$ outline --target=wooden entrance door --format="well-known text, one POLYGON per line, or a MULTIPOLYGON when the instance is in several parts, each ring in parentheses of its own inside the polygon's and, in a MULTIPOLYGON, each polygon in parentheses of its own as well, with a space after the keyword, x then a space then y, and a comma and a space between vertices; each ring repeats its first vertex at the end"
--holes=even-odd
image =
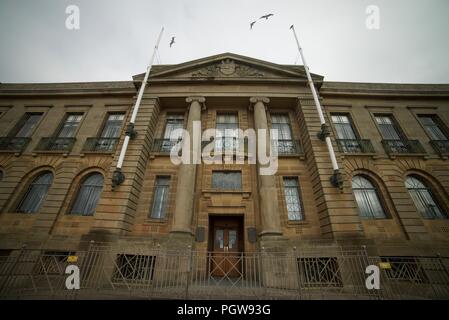
POLYGON ((243 246, 243 241, 241 233, 241 219, 234 217, 217 217, 212 220, 212 229, 211 240, 213 241, 211 257, 211 275, 219 277, 241 277, 241 249, 243 246))

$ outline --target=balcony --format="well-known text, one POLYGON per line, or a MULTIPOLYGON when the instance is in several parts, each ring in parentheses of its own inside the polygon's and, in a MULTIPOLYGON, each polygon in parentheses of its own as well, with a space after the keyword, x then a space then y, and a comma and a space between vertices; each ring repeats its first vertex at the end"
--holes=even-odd
POLYGON ((69 152, 71 151, 76 140, 76 138, 69 138, 49 137, 45 137, 40 140, 40 141, 35 150, 38 151, 46 151, 65 152, 69 152))
POLYGON ((438 154, 440 154, 440 156, 448 156, 449 154, 449 140, 431 140, 430 143, 431 145, 438 154))
POLYGON ((109 138, 93 137, 91 138, 87 138, 85 143, 83 147, 83 152, 91 152, 110 153, 114 152, 119 139, 117 138, 109 138))
POLYGON ((272 147, 277 148, 278 154, 278 155, 283 156, 292 156, 303 155, 304 153, 302 146, 299 140, 279 140, 275 141, 272 141, 272 147))
MULTIPOLYGON (((223 155, 228 154, 230 155, 237 154, 239 150, 239 139, 236 137, 215 137, 209 141, 202 141, 202 150, 211 143, 213 146, 213 150, 211 153, 214 155, 222 154, 223 155)), ((247 154, 247 142, 245 139, 243 150, 243 154, 247 154)))
POLYGON ((0 137, 0 149, 1 151, 22 152, 26 147, 31 140, 31 138, 15 137, 0 137))
POLYGON ((336 139, 339 151, 343 153, 375 153, 374 149, 370 140, 362 139, 336 139))
POLYGON ((151 149, 151 152, 158 153, 166 154, 170 154, 172 148, 181 140, 175 141, 173 141, 169 139, 154 139, 153 142, 151 149))
POLYGON ((426 153, 422 146, 418 140, 382 140, 382 144, 385 150, 388 155, 414 154, 424 154, 426 153))

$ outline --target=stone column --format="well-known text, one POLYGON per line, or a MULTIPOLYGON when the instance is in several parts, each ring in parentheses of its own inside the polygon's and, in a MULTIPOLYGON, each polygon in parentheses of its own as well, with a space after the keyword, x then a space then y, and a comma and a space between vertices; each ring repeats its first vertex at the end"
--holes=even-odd
MULTIPOLYGON (((278 205, 278 201, 276 183, 274 175, 260 175, 259 166, 259 160, 258 162, 257 171, 258 173, 260 208, 262 224, 262 231, 260 235, 273 235, 277 236, 282 235, 280 220, 280 215, 278 205)), ((269 142, 269 132, 265 104, 269 103, 269 98, 265 97, 250 97, 250 103, 254 105, 254 121, 256 133, 257 135, 259 129, 265 129, 267 137, 265 141, 269 142)), ((266 148, 267 156, 271 148, 271 144, 267 142, 266 148)))
MULTIPOLYGON (((205 101, 205 97, 188 97, 185 102, 190 103, 189 112, 187 123, 187 130, 190 135, 190 164, 181 163, 178 172, 178 180, 177 184, 174 217, 174 221, 171 233, 177 233, 192 234, 191 227, 193 212, 195 185, 197 164, 194 164, 193 159, 197 154, 192 152, 193 146, 193 125, 194 121, 201 121, 201 113, 202 107, 205 101)), ((184 145, 188 145, 184 140, 183 149, 184 150, 184 145)), ((201 149, 201 144, 199 146, 201 149)))

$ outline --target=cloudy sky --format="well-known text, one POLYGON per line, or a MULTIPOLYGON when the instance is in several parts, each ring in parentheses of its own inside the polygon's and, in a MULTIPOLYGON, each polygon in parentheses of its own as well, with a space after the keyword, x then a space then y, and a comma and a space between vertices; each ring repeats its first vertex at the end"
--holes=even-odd
POLYGON ((161 42, 158 63, 173 64, 225 52, 231 52, 282 64, 294 64, 297 59, 297 50, 289 25, 295 24, 311 71, 325 76, 326 80, 343 81, 421 83, 449 83, 449 16, 449 0, 327 0, 316 1, 308 0, 219 0, 166 0, 162 1, 148 0, 0 0, 0 82, 63 82, 88 81, 130 80, 132 75, 144 72, 161 26, 166 28, 161 42), (66 29, 66 7, 74 4, 80 9, 80 30, 66 29), (376 5, 379 9, 379 30, 366 28, 368 5, 376 5), (267 13, 275 14, 267 21, 258 20, 253 30, 249 31, 249 23, 267 13), (176 36, 176 44, 169 49, 170 36, 176 36))

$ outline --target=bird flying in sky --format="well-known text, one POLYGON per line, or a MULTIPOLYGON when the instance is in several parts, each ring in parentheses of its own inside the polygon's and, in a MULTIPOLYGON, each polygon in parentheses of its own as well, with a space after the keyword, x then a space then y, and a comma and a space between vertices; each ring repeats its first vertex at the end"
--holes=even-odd
POLYGON ((251 31, 253 27, 256 22, 257 21, 254 21, 250 23, 250 29, 251 31))
POLYGON ((171 49, 172 46, 175 42, 175 38, 174 35, 171 39, 170 44, 169 45, 171 49))
POLYGON ((265 18, 267 21, 269 17, 274 16, 274 14, 270 13, 271 14, 267 14, 260 17, 259 19, 261 19, 265 18))

